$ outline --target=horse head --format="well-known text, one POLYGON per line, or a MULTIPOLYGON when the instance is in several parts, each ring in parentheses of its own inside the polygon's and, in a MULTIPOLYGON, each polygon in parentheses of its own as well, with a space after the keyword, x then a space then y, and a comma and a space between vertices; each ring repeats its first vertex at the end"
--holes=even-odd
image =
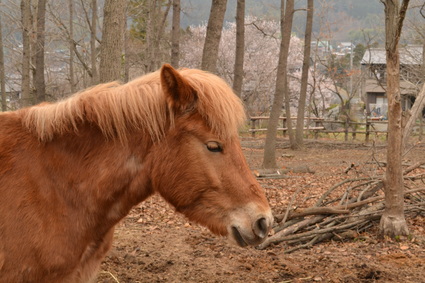
POLYGON ((151 180, 153 188, 166 200, 189 219, 207 227, 215 234, 227 236, 240 246, 257 245, 265 239, 271 227, 273 220, 271 210, 263 190, 254 177, 247 164, 240 145, 238 133, 234 121, 240 118, 231 115, 241 116, 243 111, 242 103, 225 83, 212 74, 203 72, 215 80, 215 84, 221 84, 220 94, 209 99, 223 100, 224 104, 236 104, 227 109, 208 106, 204 97, 208 87, 193 87, 193 80, 184 76, 184 71, 177 71, 169 65, 164 65, 160 71, 161 84, 168 106, 172 122, 163 139, 154 145, 152 149, 153 163, 151 180), (228 123, 214 123, 214 115, 208 116, 205 111, 215 111, 217 115, 229 116, 228 123), (227 112, 226 114, 216 112, 227 112))

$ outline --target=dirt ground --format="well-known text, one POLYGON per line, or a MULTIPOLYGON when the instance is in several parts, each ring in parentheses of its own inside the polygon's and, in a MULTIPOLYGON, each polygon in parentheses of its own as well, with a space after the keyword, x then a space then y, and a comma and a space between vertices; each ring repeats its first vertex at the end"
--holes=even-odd
MULTIPOLYGON (((114 245, 101 267, 97 282, 306 282, 425 282, 425 216, 407 215, 411 237, 397 241, 377 237, 377 223, 367 231, 361 233, 351 241, 330 241, 318 244, 309 249, 302 249, 289 254, 283 252, 289 247, 282 243, 263 250, 233 246, 223 238, 217 237, 204 228, 189 222, 182 216, 175 213, 172 208, 156 195, 133 209, 128 217, 123 220, 116 229, 114 245)), ((288 173, 287 178, 259 180, 265 189, 274 213, 278 214, 285 211, 292 194, 301 186, 306 186, 296 203, 300 206, 308 206, 309 200, 318 197, 331 186, 344 179, 359 176, 379 176, 383 173, 371 164, 375 161, 385 161, 385 144, 375 145, 360 143, 346 143, 330 141, 307 141, 305 150, 295 151, 288 149, 287 141, 281 140, 278 144, 279 163, 285 168, 307 167, 315 173, 288 173), (347 173, 343 172, 352 164, 356 166, 347 173)), ((261 165, 262 157, 262 140, 246 138, 241 143, 250 166, 254 169, 261 165)), ((417 161, 425 161, 425 144, 419 144, 405 156, 405 164, 411 164, 417 161)))

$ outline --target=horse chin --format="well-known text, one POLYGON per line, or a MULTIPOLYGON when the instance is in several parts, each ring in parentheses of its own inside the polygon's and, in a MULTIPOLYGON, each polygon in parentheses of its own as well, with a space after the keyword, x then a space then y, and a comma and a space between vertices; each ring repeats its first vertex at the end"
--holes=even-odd
POLYGON ((232 227, 231 229, 232 233, 231 234, 233 238, 233 239, 236 243, 238 245, 241 247, 245 247, 249 245, 245 242, 245 241, 238 229, 236 227, 232 227))
POLYGON ((254 246, 256 246, 260 244, 264 241, 264 238, 261 238, 250 233, 246 233, 241 229, 235 226, 230 226, 229 238, 231 242, 236 244, 241 247, 254 246))

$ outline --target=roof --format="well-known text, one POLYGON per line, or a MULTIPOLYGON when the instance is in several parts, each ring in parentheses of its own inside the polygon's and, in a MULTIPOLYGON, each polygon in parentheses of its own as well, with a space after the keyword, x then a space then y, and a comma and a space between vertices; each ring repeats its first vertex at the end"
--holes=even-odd
MULTIPOLYGON (((423 60, 422 54, 423 54, 423 46, 408 45, 410 46, 402 47, 400 49, 400 65, 421 65, 423 60)), ((368 50, 367 49, 361 61, 361 65, 374 64, 386 64, 386 52, 384 48, 372 48, 368 50)))
POLYGON ((353 45, 353 43, 351 42, 342 42, 341 41, 340 46, 345 47, 350 47, 350 49, 353 45))
MULTIPOLYGON (((382 94, 386 93, 386 87, 385 83, 384 85, 379 84, 376 80, 372 79, 367 79, 366 81, 365 88, 365 92, 368 93, 382 93, 382 94)), ((418 92, 417 88, 409 82, 402 80, 400 82, 400 93, 403 95, 411 95, 415 96, 418 92)))

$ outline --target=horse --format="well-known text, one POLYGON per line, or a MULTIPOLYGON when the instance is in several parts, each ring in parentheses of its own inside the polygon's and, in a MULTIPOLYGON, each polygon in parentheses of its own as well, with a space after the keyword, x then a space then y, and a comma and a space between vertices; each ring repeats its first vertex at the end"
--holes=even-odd
POLYGON ((0 282, 93 282, 103 259, 112 245, 114 226, 129 213, 132 207, 157 193, 191 221, 205 226, 215 234, 228 237, 230 241, 240 246, 259 245, 267 236, 273 221, 271 210, 264 192, 249 169, 241 148, 238 129, 245 120, 244 105, 224 81, 211 73, 194 69, 176 69, 165 63, 160 70, 135 79, 125 84, 114 82, 97 85, 57 102, 38 105, 0 114, 0 282))

